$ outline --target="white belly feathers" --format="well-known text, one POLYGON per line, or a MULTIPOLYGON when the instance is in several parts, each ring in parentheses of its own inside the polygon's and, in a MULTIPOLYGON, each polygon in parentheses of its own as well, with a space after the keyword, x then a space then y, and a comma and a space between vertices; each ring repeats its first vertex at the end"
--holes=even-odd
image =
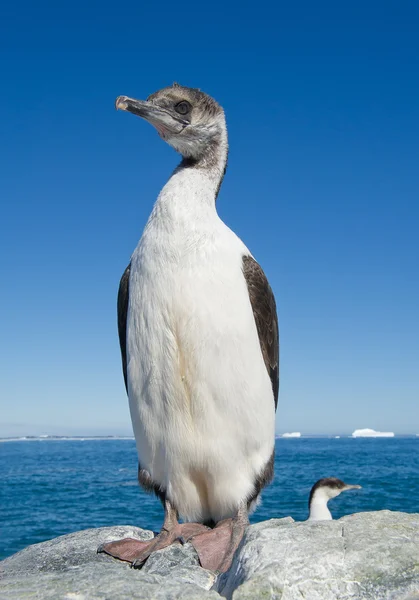
POLYGON ((129 401, 140 464, 165 491, 185 520, 200 521, 211 519, 215 521, 235 515, 240 502, 251 494, 256 478, 268 461, 273 450, 275 413, 272 386, 261 353, 257 331, 242 269, 242 255, 250 254, 240 240, 223 224, 214 211, 191 231, 173 221, 169 229, 166 208, 155 208, 142 238, 132 257, 127 328, 127 364, 129 401), (166 219, 158 218, 163 209, 166 219))

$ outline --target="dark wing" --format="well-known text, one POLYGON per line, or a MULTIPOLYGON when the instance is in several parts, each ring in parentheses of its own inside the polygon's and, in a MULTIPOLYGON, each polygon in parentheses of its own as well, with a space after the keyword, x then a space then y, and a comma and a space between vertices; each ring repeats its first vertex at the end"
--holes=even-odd
POLYGON ((275 299, 272 290, 262 269, 258 263, 250 256, 243 256, 243 271, 246 282, 253 311, 262 353, 267 370, 271 380, 274 397, 275 411, 277 407, 279 386, 279 341, 278 324, 275 299))
POLYGON ((127 381, 127 358, 126 339, 127 317, 129 297, 129 285, 130 269, 131 265, 129 264, 122 276, 119 287, 117 302, 118 324, 118 329, 123 371, 125 386, 128 394, 127 381))

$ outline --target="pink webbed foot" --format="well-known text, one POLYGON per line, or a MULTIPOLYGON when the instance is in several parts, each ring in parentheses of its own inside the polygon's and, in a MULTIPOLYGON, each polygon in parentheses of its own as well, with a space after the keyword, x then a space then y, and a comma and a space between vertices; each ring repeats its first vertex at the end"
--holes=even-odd
POLYGON ((103 544, 98 550, 120 560, 130 562, 134 568, 140 568, 152 553, 167 547, 174 543, 183 543, 191 542, 197 552, 202 568, 223 573, 230 568, 233 558, 243 536, 245 529, 249 522, 246 505, 241 506, 236 516, 219 522, 213 530, 201 524, 195 523, 178 524, 177 513, 168 500, 165 500, 165 520, 161 532, 150 541, 142 541, 131 538, 116 541, 103 544))
POLYGON ((140 541, 132 538, 128 538, 104 544, 98 548, 98 552, 102 552, 123 561, 130 562, 134 568, 141 568, 151 553, 165 548, 174 543, 184 543, 193 536, 208 530, 208 528, 200 524, 191 523, 181 524, 176 523, 167 530, 164 526, 160 533, 150 541, 140 541))
POLYGON ((223 573, 227 571, 230 567, 235 553, 243 537, 245 529, 248 524, 247 513, 245 518, 240 513, 237 517, 224 520, 218 523, 214 529, 197 535, 189 540, 194 547, 198 555, 202 567, 206 569, 223 573))
POLYGON ((102 544, 97 551, 99 553, 105 553, 122 561, 133 563, 136 559, 139 556, 144 552, 153 540, 149 541, 142 541, 132 538, 127 538, 120 540, 102 544))

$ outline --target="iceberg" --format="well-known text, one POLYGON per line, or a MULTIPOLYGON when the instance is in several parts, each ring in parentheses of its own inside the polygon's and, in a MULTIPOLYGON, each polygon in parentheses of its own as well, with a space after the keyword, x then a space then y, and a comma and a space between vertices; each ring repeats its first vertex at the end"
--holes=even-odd
POLYGON ((352 437, 393 437, 395 436, 394 432, 382 432, 373 430, 373 429, 366 428, 364 429, 357 429, 352 433, 352 437))
POLYGON ((299 432, 291 432, 289 433, 285 433, 281 435, 281 437, 286 438, 297 438, 301 437, 301 433, 299 432))

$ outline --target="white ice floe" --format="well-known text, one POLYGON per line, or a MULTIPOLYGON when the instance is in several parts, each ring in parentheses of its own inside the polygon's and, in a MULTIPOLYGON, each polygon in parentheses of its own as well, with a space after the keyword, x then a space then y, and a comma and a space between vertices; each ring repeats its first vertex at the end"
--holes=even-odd
POLYGON ((281 435, 281 437, 286 438, 297 438, 301 437, 301 433, 299 432, 291 432, 289 433, 285 433, 281 435))
POLYGON ((373 429, 366 428, 364 429, 357 429, 352 433, 352 437, 393 437, 395 436, 394 432, 382 432, 373 430, 373 429))

